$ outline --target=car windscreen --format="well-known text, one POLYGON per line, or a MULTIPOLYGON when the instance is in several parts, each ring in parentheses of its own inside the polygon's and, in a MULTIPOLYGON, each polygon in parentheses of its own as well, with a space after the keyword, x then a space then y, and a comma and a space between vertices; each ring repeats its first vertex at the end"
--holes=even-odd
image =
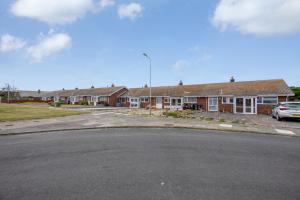
POLYGON ((291 109, 300 109, 300 103, 285 103, 287 104, 284 104, 282 105, 291 109))

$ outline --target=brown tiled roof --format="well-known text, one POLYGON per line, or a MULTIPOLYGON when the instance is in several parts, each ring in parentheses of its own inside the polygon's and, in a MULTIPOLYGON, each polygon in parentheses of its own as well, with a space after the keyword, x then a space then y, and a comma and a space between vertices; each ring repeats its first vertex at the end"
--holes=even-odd
MULTIPOLYGON (((220 96, 224 95, 243 96, 271 95, 294 95, 284 80, 280 79, 274 80, 267 80, 251 81, 235 82, 217 83, 205 84, 169 86, 156 87, 152 87, 152 96, 169 96, 173 97, 178 96, 220 96)), ((150 88, 132 88, 125 94, 122 96, 129 96, 136 97, 145 96, 149 96, 150 88)))
POLYGON ((66 97, 71 96, 109 96, 114 93, 126 87, 123 87, 119 86, 121 87, 116 87, 98 88, 82 89, 66 90, 62 90, 50 92, 43 95, 43 96, 47 97, 56 96, 66 97))
POLYGON ((33 91, 21 90, 16 91, 19 93, 20 97, 41 97, 45 94, 48 92, 43 91, 37 92, 39 91, 33 91))

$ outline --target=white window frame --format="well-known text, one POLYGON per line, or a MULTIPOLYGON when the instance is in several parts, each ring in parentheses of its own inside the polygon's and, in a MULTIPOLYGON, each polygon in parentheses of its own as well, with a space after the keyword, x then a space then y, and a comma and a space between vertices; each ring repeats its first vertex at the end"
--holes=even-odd
POLYGON ((107 96, 98 96, 98 102, 107 102, 108 100, 107 96))
POLYGON ((278 104, 278 96, 258 96, 257 99, 257 104, 274 105, 278 104), (276 103, 265 103, 265 98, 274 98, 275 99, 276 97, 276 103), (261 98, 261 102, 259 102, 259 98, 261 98))
POLYGON ((219 101, 218 97, 208 97, 208 111, 213 112, 217 112, 219 108, 219 101), (216 105, 211 105, 210 99, 211 101, 212 99, 216 99, 217 100, 216 103, 217 101, 216 105), (211 109, 211 107, 215 107, 217 109, 211 109))
POLYGON ((141 97, 140 100, 140 102, 147 103, 149 102, 149 98, 147 97, 141 97))
POLYGON ((97 96, 91 96, 91 102, 98 102, 99 97, 97 96))
POLYGON ((169 97, 165 97, 164 99, 164 103, 170 103, 170 98, 169 97))
POLYGON ((222 104, 234 104, 234 97, 222 97, 222 104), (232 102, 229 101, 232 99, 232 102), (224 101, 225 98, 225 103, 224 101))
POLYGON ((139 108, 140 104, 139 103, 139 98, 130 98, 130 108, 139 108))
POLYGON ((184 97, 183 99, 183 103, 197 103, 197 97, 184 97))
POLYGON ((54 96, 54 102, 59 102, 60 101, 60 97, 58 96, 54 96))

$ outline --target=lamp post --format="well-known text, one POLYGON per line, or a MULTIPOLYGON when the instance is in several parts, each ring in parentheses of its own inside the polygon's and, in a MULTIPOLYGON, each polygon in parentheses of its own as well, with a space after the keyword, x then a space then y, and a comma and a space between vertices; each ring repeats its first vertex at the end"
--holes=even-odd
POLYGON ((151 57, 150 57, 145 53, 143 53, 143 57, 144 56, 149 60, 150 70, 150 99, 149 103, 150 101, 149 113, 151 117, 151 113, 152 101, 152 90, 151 86, 152 82, 151 77, 152 79, 152 69, 151 71, 152 66, 150 65, 152 65, 152 61, 151 57))

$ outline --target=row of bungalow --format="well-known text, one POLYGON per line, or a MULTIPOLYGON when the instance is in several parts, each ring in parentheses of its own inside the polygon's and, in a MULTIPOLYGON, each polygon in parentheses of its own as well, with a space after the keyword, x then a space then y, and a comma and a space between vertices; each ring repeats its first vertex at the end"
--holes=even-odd
MULTIPOLYGON (((152 87, 151 104, 151 108, 176 110, 189 109, 197 109, 212 112, 226 112, 246 114, 271 114, 272 106, 282 102, 287 101, 289 96, 295 96, 284 80, 280 79, 268 80, 250 81, 234 82, 216 83, 206 84, 184 85, 170 86, 152 87)), ((150 88, 146 87, 140 88, 111 87, 100 88, 65 90, 43 93, 42 99, 45 101, 52 101, 57 102, 62 101, 69 104, 78 104, 81 102, 86 102, 90 105, 96 106, 100 104, 104 104, 112 106, 135 108, 145 108, 150 107, 150 88)))

